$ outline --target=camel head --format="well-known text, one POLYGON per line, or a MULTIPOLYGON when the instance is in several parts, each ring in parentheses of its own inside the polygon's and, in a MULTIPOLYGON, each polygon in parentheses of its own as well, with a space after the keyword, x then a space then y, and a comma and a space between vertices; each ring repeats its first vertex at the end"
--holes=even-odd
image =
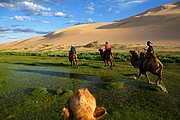
POLYGON ((133 51, 131 50, 129 51, 132 56, 131 57, 131 62, 132 66, 135 66, 133 67, 137 66, 138 62, 139 58, 140 60, 140 55, 137 50, 133 51))
POLYGON ((86 89, 82 88, 80 88, 73 96, 69 98, 68 104, 68 108, 63 108, 63 114, 66 119, 81 120, 96 120, 102 117, 106 114, 106 110, 102 107, 96 107, 96 100, 93 96, 88 90, 86 87, 86 89))
POLYGON ((102 57, 104 53, 103 49, 99 49, 100 54, 102 57))

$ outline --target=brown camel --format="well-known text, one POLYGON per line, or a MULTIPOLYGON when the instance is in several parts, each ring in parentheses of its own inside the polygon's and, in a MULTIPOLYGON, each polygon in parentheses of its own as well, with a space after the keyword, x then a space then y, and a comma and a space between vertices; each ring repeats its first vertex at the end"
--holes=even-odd
MULTIPOLYGON (((151 82, 149 78, 147 73, 148 71, 157 76, 158 76, 158 78, 156 82, 157 85, 161 83, 162 79, 163 64, 159 61, 155 55, 156 54, 152 54, 152 57, 149 59, 147 59, 143 62, 141 67, 139 67, 140 73, 139 71, 139 76, 136 78, 139 79, 141 74, 145 75, 148 80, 149 85, 151 82)), ((144 53, 140 53, 139 55, 138 51, 131 51, 130 49, 131 56, 132 54, 131 59, 131 63, 134 67, 138 66, 138 62, 141 58, 141 55, 144 53)))
POLYGON ((80 88, 73 96, 69 98, 68 104, 68 108, 63 108, 63 113, 64 117, 68 120, 96 120, 103 117, 106 113, 106 110, 102 107, 96 107, 96 100, 93 96, 88 90, 86 87, 86 89, 84 88, 80 88))
POLYGON ((110 68, 112 68, 113 62, 112 62, 114 59, 114 55, 112 54, 111 56, 111 49, 109 52, 105 53, 104 53, 103 49, 99 49, 100 54, 103 59, 105 66, 105 68, 108 64, 109 66, 108 60, 111 64, 110 63, 110 68))
POLYGON ((79 66, 78 65, 78 58, 75 52, 73 51, 69 51, 69 60, 71 63, 71 67, 79 66))

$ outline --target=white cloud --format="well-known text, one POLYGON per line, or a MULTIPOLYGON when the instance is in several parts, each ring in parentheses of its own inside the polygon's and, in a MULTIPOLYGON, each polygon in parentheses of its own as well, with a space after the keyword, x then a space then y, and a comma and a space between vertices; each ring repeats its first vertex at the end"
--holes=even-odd
POLYGON ((17 8, 17 6, 16 8, 14 4, 2 3, 0 3, 0 7, 4 8, 13 9, 17 8))
POLYGON ((61 12, 56 12, 54 15, 57 17, 65 17, 67 15, 61 12))
POLYGON ((86 9, 87 9, 86 13, 91 14, 93 14, 95 9, 94 6, 95 6, 94 3, 91 3, 87 5, 86 9))
POLYGON ((53 14, 50 12, 42 12, 40 13, 39 14, 39 15, 46 16, 51 16, 53 14))
POLYGON ((22 33, 20 32, 25 33, 32 33, 43 34, 47 34, 51 32, 52 31, 45 31, 41 30, 43 31, 31 29, 27 28, 27 29, 18 28, 16 29, 11 30, 17 33, 19 32, 22 33))
POLYGON ((16 39, 16 37, 8 34, 7 33, 5 34, 1 34, 0 37, 12 39, 16 39))
POLYGON ((40 22, 45 24, 49 24, 50 22, 49 21, 41 20, 34 19, 34 21, 40 22))
POLYGON ((142 3, 148 0, 98 0, 102 3, 106 3, 108 6, 107 12, 108 11, 118 11, 122 8, 130 7, 135 5, 138 4, 142 3))
POLYGON ((22 21, 27 20, 31 20, 31 18, 27 16, 15 16, 12 18, 11 19, 22 21))
POLYGON ((93 23, 94 21, 90 18, 89 17, 86 21, 88 22, 86 23, 93 23))
MULTIPOLYGON (((22 12, 25 13, 26 16, 31 16, 35 15, 42 16, 50 16, 59 17, 72 18, 73 16, 74 15, 70 15, 60 12, 50 12, 53 11, 50 7, 46 7, 43 5, 49 5, 46 3, 59 3, 67 0, 41 0, 43 1, 35 0, 0 0, 0 6, 1 8, 5 8, 13 10, 17 10, 22 12)), ((26 18, 17 18, 17 20, 19 19, 23 20, 26 18)))
POLYGON ((79 22, 75 20, 71 20, 71 21, 66 22, 66 24, 74 24, 79 23, 79 22))
POLYGON ((28 9, 34 11, 51 11, 51 8, 47 8, 37 4, 32 3, 32 2, 25 1, 20 3, 22 3, 22 5, 26 8, 24 9, 28 9))
POLYGON ((6 28, 0 26, 0 34, 1 32, 5 32, 10 31, 8 30, 10 29, 6 28))
POLYGON ((51 22, 42 20, 35 19, 31 17, 27 16, 17 16, 16 14, 16 16, 9 18, 12 20, 25 21, 26 20, 40 22, 45 24, 49 24, 51 22))
POLYGON ((61 12, 58 12, 54 13, 54 16, 57 17, 61 17, 72 18, 73 16, 72 15, 68 15, 61 12))
POLYGON ((112 11, 112 7, 109 7, 107 11, 112 11))

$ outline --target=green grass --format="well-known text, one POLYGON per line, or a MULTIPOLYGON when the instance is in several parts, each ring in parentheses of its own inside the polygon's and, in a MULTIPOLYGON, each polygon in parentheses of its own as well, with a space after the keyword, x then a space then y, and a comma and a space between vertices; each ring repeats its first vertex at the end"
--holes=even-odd
MULTIPOLYGON (((132 67, 129 61, 121 62, 120 58, 116 58, 112 71, 108 65, 105 69, 103 61, 94 59, 79 59, 79 68, 71 68, 67 57, 36 56, 27 56, 5 55, 0 55, 0 119, 5 120, 25 120, 29 119, 36 120, 65 120, 61 114, 63 106, 67 106, 68 98, 79 88, 83 87, 88 88, 91 93, 93 94, 97 101, 97 106, 102 106, 106 108, 108 114, 101 120, 121 120, 119 119, 128 120, 178 120, 180 117, 179 112, 180 114, 180 84, 179 80, 180 76, 180 63, 164 63, 163 76, 163 81, 169 93, 170 94, 165 93, 155 86, 149 86, 145 77, 142 75, 139 81, 133 79, 133 76, 138 74, 138 70, 132 67)), ((156 81, 157 77, 150 74, 150 78, 152 81, 156 81)), ((172 56, 179 56, 173 53, 172 56)))
MULTIPOLYGON (((25 56, 33 56, 50 57, 68 57, 68 51, 60 51, 62 52, 56 51, 39 52, 6 52, 0 51, 0 55, 8 55, 25 56)), ((164 63, 180 63, 180 51, 169 52, 167 51, 157 51, 156 54, 159 60, 164 63)), ((97 51, 99 50, 95 51, 79 51, 78 50, 77 55, 79 59, 96 60, 100 60, 102 59, 100 55, 98 54, 101 54, 97 51)), ((127 52, 123 52, 113 51, 115 61, 124 62, 128 61, 130 60, 130 56, 132 56, 126 51, 127 52)), ((140 50, 139 52, 141 52, 140 50)))

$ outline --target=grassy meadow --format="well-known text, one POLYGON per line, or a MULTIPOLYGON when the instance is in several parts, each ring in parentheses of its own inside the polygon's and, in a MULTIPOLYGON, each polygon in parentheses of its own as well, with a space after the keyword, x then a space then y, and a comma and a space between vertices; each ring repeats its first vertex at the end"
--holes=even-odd
MULTIPOLYGON (((159 88, 152 85, 148 85, 145 76, 141 76, 140 80, 135 80, 133 76, 137 76, 139 70, 130 65, 130 53, 115 53, 115 59, 112 71, 109 67, 104 67, 104 64, 98 52, 86 52, 78 53, 79 61, 79 68, 73 68, 71 67, 67 57, 67 53, 53 53, 49 52, 43 53, 32 53, 2 52, 0 55, 0 120, 7 120, 65 120, 61 113, 62 113, 62 108, 67 106, 68 98, 80 87, 88 88, 95 98, 97 102, 97 106, 103 106, 107 111, 107 115, 101 119, 104 120, 180 120, 180 73, 180 52, 165 52, 157 53, 158 58, 164 63, 163 76, 163 82, 169 94, 164 92, 159 88)), ((157 77, 150 73, 149 76, 152 81, 156 81, 157 77)))

